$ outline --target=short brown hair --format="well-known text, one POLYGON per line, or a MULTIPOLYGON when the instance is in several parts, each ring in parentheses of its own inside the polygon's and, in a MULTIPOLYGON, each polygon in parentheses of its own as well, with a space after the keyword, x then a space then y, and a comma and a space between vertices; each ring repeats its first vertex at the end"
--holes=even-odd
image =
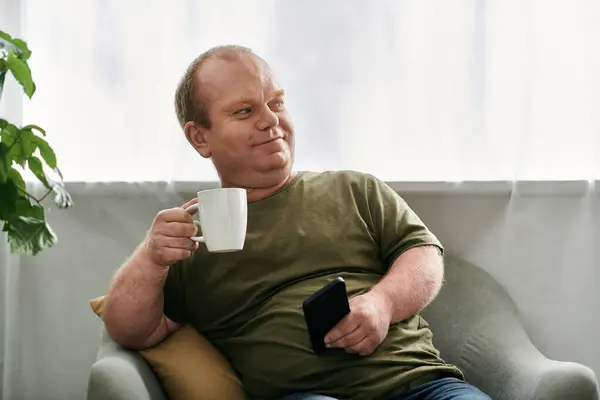
POLYGON ((180 126, 183 128, 188 121, 194 121, 206 128, 210 128, 210 121, 207 114, 205 105, 201 102, 196 101, 196 82, 195 77, 196 73, 203 62, 213 57, 226 58, 243 53, 251 54, 256 56, 250 48, 238 45, 223 45, 214 47, 204 52, 191 62, 178 84, 175 95, 175 107, 176 113, 180 126))

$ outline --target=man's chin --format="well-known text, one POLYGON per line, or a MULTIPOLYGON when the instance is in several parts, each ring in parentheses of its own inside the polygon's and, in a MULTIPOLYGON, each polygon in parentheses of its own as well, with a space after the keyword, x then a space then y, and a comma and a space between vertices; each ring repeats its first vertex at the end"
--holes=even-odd
POLYGON ((291 160, 289 152, 285 152, 281 151, 283 152, 278 152, 270 155, 271 158, 273 158, 272 162, 276 169, 277 168, 284 168, 288 167, 291 163, 291 160))
POLYGON ((270 162, 262 164, 253 170, 257 172, 273 184, 276 184, 283 180, 288 178, 292 171, 292 164, 290 158, 282 159, 277 160, 273 160, 270 162))
POLYGON ((291 176, 291 171, 287 168, 282 168, 278 169, 271 169, 267 171, 259 170, 255 169, 253 173, 244 177, 241 182, 237 182, 238 186, 243 187, 264 190, 271 188, 280 187, 288 182, 291 176))
POLYGON ((285 169, 291 169, 292 160, 288 151, 278 151, 280 152, 275 152, 262 157, 261 156, 262 160, 260 160, 259 165, 257 169, 263 172, 275 171, 285 169))
POLYGON ((267 166, 263 166, 263 168, 256 169, 256 171, 267 176, 271 176, 275 179, 285 179, 291 172, 291 165, 288 161, 288 163, 271 164, 267 166))

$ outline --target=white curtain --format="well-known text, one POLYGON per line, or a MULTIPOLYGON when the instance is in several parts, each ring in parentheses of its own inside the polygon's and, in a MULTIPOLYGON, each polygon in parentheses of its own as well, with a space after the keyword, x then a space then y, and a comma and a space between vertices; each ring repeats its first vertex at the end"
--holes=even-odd
POLYGON ((26 0, 23 35, 33 48, 32 67, 38 90, 32 102, 25 102, 25 121, 43 125, 56 149, 67 181, 205 181, 217 178, 211 165, 191 149, 177 125, 173 104, 174 87, 189 62, 201 52, 216 44, 235 43, 250 46, 272 64, 288 94, 288 103, 297 126, 298 168, 315 170, 349 168, 373 173, 384 179, 397 181, 544 180, 592 180, 600 178, 600 4, 595 0, 460 0, 448 2, 383 0, 306 1, 172 0, 132 0, 125 2, 114 0, 26 0))
MULTIPOLYGON (((13 388, 18 378, 18 372, 20 368, 20 358, 19 354, 21 343, 18 339, 18 329, 19 307, 18 295, 19 289, 20 255, 11 254, 5 232, 0 232, 0 400, 11 400, 15 398, 13 388)), ((21 124, 22 112, 22 104, 20 90, 15 83, 8 79, 0 103, 0 118, 7 119, 17 124, 21 124)), ((20 34, 21 30, 21 3, 16 0, 0 0, 0 30, 20 34)))
POLYGON ((17 331, 18 327, 19 309, 18 297, 19 277, 19 256, 10 253, 4 233, 0 233, 0 399, 12 399, 13 389, 19 369, 20 358, 19 353, 21 343, 18 339, 18 335, 17 331))

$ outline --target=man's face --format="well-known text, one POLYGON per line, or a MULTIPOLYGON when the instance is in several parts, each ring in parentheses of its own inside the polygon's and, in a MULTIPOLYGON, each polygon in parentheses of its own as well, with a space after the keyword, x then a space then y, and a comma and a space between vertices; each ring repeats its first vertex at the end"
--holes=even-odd
POLYGON ((209 129, 196 126, 197 130, 195 135, 188 135, 188 139, 203 156, 211 158, 223 182, 231 186, 258 188, 273 186, 286 179, 290 174, 294 157, 293 126, 284 103, 284 93, 277 83, 270 69, 260 59, 248 54, 239 54, 228 60, 216 58, 205 61, 196 75, 198 100, 202 101, 206 108, 211 125, 209 129))

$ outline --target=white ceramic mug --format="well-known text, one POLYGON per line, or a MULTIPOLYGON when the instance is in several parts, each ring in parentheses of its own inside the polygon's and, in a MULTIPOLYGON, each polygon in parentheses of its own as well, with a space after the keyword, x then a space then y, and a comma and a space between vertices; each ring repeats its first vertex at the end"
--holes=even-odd
POLYGON ((198 203, 185 209, 192 215, 198 210, 199 222, 203 236, 190 237, 194 241, 205 243, 209 252, 229 252, 242 250, 245 242, 247 223, 247 198, 245 189, 235 188, 220 188, 201 191, 197 193, 198 203))

